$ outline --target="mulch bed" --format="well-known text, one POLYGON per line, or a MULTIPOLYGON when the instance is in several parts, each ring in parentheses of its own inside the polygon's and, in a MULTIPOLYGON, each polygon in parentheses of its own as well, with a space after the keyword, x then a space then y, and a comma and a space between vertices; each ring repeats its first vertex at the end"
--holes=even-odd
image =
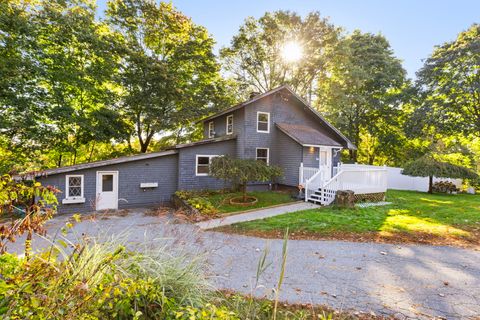
MULTIPOLYGON (((480 229, 471 229, 467 230, 472 234, 472 238, 467 238, 451 236, 438 236, 426 233, 413 233, 403 232, 393 233, 369 232, 360 233, 344 232, 334 232, 327 234, 323 234, 307 231, 297 231, 289 233, 289 239, 296 240, 334 240, 358 242, 372 242, 396 244, 421 244, 434 245, 451 246, 475 249, 480 252, 480 229)), ((240 229, 232 226, 226 226, 215 229, 218 231, 270 239, 284 239, 284 231, 273 230, 269 231, 249 230, 240 229)))

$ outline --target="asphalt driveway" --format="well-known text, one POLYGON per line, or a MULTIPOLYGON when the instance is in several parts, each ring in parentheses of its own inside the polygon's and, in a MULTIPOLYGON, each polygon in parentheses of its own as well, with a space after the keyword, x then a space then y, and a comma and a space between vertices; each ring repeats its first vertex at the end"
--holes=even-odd
MULTIPOLYGON (((330 241, 289 240, 288 245, 287 269, 280 299, 291 302, 325 304, 338 309, 352 309, 379 314, 395 315, 401 318, 425 318, 440 317, 448 319, 463 319, 480 317, 480 252, 461 248, 414 245, 400 245, 330 241)), ((122 235, 132 246, 146 239, 157 239, 159 246, 167 243, 178 249, 187 250, 193 254, 205 254, 208 264, 208 272, 216 288, 231 289, 260 296, 270 295, 277 282, 281 263, 282 240, 269 240, 202 230, 190 224, 174 224, 169 218, 144 215, 144 210, 131 210, 126 216, 99 216, 94 220, 86 220, 76 225, 67 236, 72 240, 83 235, 94 236, 122 235), (268 260, 272 265, 262 274, 258 286, 254 288, 258 259, 268 246, 268 260)), ((66 216, 60 216, 51 221, 48 226, 48 238, 54 237, 66 221, 66 216)), ((48 245, 48 241, 36 238, 33 243, 34 250, 48 245)), ((23 251, 22 242, 20 238, 17 243, 9 245, 10 251, 23 251)))

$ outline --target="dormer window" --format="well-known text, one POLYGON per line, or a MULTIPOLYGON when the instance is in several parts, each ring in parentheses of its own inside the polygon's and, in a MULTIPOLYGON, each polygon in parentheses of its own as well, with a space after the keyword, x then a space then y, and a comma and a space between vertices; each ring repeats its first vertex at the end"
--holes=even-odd
POLYGON ((208 128, 208 137, 210 138, 214 138, 215 134, 214 123, 212 120, 210 123, 209 121, 208 128))
POLYGON ((228 135, 233 134, 233 115, 230 115, 226 117, 226 134, 228 135))
POLYGON ((257 132, 269 133, 270 125, 270 113, 266 112, 257 112, 257 132))

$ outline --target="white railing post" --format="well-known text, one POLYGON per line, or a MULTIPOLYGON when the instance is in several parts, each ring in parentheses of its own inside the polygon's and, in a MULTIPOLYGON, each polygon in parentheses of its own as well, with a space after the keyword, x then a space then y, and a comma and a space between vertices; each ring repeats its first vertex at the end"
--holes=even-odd
POLYGON ((299 184, 303 184, 304 182, 304 177, 303 162, 301 162, 299 170, 299 184))

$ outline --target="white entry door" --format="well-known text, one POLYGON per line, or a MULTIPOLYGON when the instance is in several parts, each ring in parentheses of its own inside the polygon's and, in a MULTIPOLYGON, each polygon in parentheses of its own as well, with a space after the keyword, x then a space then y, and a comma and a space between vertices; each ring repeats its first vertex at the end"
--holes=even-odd
POLYGON ((332 177, 331 172, 332 174, 332 149, 327 147, 320 147, 319 150, 319 168, 323 173, 323 177, 324 181, 329 181, 332 177))
POLYGON ((118 171, 97 171, 96 190, 96 210, 114 209, 118 209, 118 171))

